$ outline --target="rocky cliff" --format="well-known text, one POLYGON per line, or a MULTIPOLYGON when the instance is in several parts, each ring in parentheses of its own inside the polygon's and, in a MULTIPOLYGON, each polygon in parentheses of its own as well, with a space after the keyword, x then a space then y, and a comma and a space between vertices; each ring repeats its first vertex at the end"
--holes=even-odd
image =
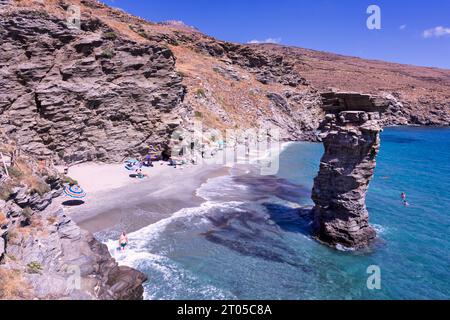
POLYGON ((369 60, 300 48, 263 44, 264 48, 289 57, 296 61, 295 68, 311 85, 321 92, 326 92, 331 90, 369 93, 373 95, 389 95, 393 103, 389 107, 384 114, 382 122, 383 126, 394 125, 431 125, 446 126, 450 125, 450 70, 401 64, 374 60, 369 60))
POLYGON ((119 266, 111 257, 106 246, 78 227, 64 212, 60 205, 52 200, 62 194, 62 185, 67 178, 60 176, 49 163, 35 161, 2 135, 0 135, 0 152, 11 161, 12 165, 6 171, 2 164, 0 170, 0 299, 98 299, 131 300, 142 299, 143 295, 142 283, 146 281, 146 275, 130 268, 119 266))
POLYGON ((169 142, 169 137, 177 126, 189 128, 195 118, 201 119, 205 128, 224 130, 228 128, 278 127, 284 140, 316 140, 315 132, 325 115, 320 106, 320 93, 331 88, 391 96, 396 101, 387 110, 383 125, 410 124, 448 125, 450 121, 450 71, 401 65, 341 56, 309 50, 272 45, 244 45, 217 40, 181 23, 152 23, 92 0, 50 0, 46 1, 12 0, 2 4, 0 8, 0 38, 2 45, 0 52, 0 124, 7 134, 17 139, 24 149, 41 158, 51 157, 69 162, 92 160, 116 161, 130 154, 144 153, 149 146, 161 149, 169 142), (80 28, 71 27, 66 21, 70 5, 80 9, 80 28))
MULTIPOLYGON (((326 242, 354 246, 365 245, 375 234, 368 224, 363 198, 373 170, 378 140, 379 125, 405 124, 450 125, 450 71, 372 61, 303 49, 264 44, 260 45, 237 44, 215 39, 179 22, 153 23, 92 0, 0 0, 0 131, 15 141, 27 160, 17 172, 19 184, 10 186, 5 179, 1 181, 0 226, 1 279, 10 279, 1 290, 15 296, 17 288, 30 287, 30 296, 70 298, 136 298, 141 295, 142 274, 118 267, 100 244, 79 229, 57 208, 52 207, 52 199, 60 190, 58 180, 36 164, 35 159, 46 161, 45 168, 62 161, 70 163, 90 160, 117 161, 128 155, 144 154, 149 147, 166 148, 172 133, 179 127, 190 129, 194 119, 202 120, 205 130, 261 128, 279 128, 283 140, 318 140, 316 132, 323 120, 330 127, 324 141, 327 148, 314 191, 318 236, 326 242), (332 89, 363 92, 387 97, 390 101, 383 119, 375 123, 373 110, 340 110, 341 114, 322 109, 321 93, 332 89), (69 289, 62 284, 67 275, 67 265, 81 270, 83 287, 81 291, 69 289), (70 6, 80 9, 79 26, 73 27, 67 20, 70 6), (53 276, 52 286, 42 285, 53 276), (75 248, 73 252, 67 249, 69 243, 75 248)), ((372 98, 355 96, 358 104, 372 98)), ((8 144, 2 139, 3 148, 8 144)))
MULTIPOLYGON (((142 152, 150 145, 162 146, 173 129, 181 123, 179 116, 184 94, 181 78, 175 70, 175 58, 169 49, 155 42, 139 43, 123 37, 100 20, 90 15, 83 16, 81 29, 70 28, 62 18, 42 10, 5 6, 0 11, 0 40, 2 44, 0 51, 0 125, 7 135, 16 139, 25 150, 39 158, 54 157, 70 162, 85 160, 120 160, 127 155, 142 152)), ((59 3, 61 9, 67 8, 67 4, 59 3)))
POLYGON ((385 98, 353 93, 339 93, 331 92, 323 94, 323 108, 326 113, 325 119, 321 127, 321 136, 325 148, 325 152, 321 160, 319 173, 315 179, 312 195, 315 206, 313 210, 314 214, 314 226, 316 237, 321 241, 333 246, 340 245, 344 247, 360 249, 369 246, 376 236, 374 229, 369 224, 369 217, 365 202, 369 184, 373 176, 380 144, 381 114, 387 110, 394 101, 385 98))

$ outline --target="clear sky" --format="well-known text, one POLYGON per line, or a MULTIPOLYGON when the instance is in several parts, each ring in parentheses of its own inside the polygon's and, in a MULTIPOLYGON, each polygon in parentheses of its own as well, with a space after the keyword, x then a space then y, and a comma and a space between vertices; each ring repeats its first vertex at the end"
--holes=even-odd
POLYGON ((104 0, 103 2, 111 6, 120 8, 128 12, 155 22, 170 20, 180 20, 199 29, 204 33, 222 40, 244 43, 252 41, 278 42, 283 44, 373 59, 425 66, 432 66, 450 69, 450 0, 277 0, 104 0), (366 23, 370 15, 366 12, 368 6, 374 4, 381 8, 381 30, 368 30, 366 23))

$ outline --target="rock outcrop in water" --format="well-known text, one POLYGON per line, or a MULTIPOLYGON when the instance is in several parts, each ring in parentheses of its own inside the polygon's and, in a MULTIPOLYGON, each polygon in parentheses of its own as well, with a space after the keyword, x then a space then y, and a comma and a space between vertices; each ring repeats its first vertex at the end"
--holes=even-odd
POLYGON ((340 245, 345 247, 357 249, 367 247, 376 236, 376 232, 369 224, 369 218, 365 202, 369 184, 373 176, 380 144, 379 134, 381 130, 380 121, 381 115, 389 106, 391 101, 384 98, 354 93, 338 93, 332 92, 323 94, 323 108, 326 113, 326 119, 322 125, 322 132, 321 137, 324 143, 325 151, 320 164, 320 171, 314 181, 312 197, 315 204, 314 211, 314 226, 317 239, 333 246, 340 245))

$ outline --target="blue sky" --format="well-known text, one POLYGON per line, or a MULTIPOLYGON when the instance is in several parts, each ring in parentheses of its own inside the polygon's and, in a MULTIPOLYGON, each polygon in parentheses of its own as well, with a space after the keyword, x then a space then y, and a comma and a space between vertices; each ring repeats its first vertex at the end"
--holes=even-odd
POLYGON ((181 20, 187 24, 195 26, 203 32, 222 40, 244 43, 254 40, 259 41, 271 41, 283 44, 361 57, 416 65, 440 67, 450 69, 450 0, 444 0, 319 0, 310 1, 292 0, 127 0, 103 0, 106 4, 119 8, 152 21, 181 20), (377 4, 381 10, 381 30, 369 30, 365 24, 369 16, 366 12, 368 5, 377 4))

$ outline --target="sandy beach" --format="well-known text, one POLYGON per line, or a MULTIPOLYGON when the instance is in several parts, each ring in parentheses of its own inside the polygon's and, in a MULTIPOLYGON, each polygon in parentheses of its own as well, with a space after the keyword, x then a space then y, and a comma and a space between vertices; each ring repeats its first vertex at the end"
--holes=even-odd
MULTIPOLYGON (((88 163, 77 165, 70 168, 68 175, 78 181, 79 185, 86 191, 87 195, 82 205, 72 207, 66 206, 65 211, 84 229, 94 233, 101 231, 113 231, 124 230, 129 233, 165 218, 178 210, 199 205, 204 201, 195 195, 195 191, 210 178, 228 174, 229 168, 222 165, 212 164, 191 165, 179 166, 175 168, 164 162, 155 162, 153 167, 143 168, 143 173, 147 176, 143 180, 129 177, 131 172, 125 169, 123 164, 110 164, 88 163)), ((69 199, 62 197, 61 202, 69 199)))
MULTIPOLYGON (((199 165, 190 164, 176 167, 169 166, 167 162, 154 162, 154 166, 141 168, 147 177, 143 179, 130 178, 131 171, 126 170, 123 163, 112 164, 96 163, 85 163, 69 167, 68 176, 76 180, 87 194, 82 205, 73 207, 65 206, 65 210, 80 227, 93 233, 104 232, 111 232, 116 233, 120 230, 128 232, 132 232, 154 223, 169 216, 180 209, 199 206, 204 200, 196 195, 196 190, 210 178, 229 174, 230 168, 234 165, 224 161, 225 151, 219 151, 213 156, 203 160, 199 165)), ((244 145, 239 145, 236 160, 240 163, 247 161, 254 161, 263 155, 252 150, 246 158, 245 149, 244 145)), ((70 199, 66 197, 60 197, 61 203, 70 199)), ((230 146, 225 152, 236 152, 230 146)), ((279 153, 280 149, 276 149, 275 153, 279 153)))

